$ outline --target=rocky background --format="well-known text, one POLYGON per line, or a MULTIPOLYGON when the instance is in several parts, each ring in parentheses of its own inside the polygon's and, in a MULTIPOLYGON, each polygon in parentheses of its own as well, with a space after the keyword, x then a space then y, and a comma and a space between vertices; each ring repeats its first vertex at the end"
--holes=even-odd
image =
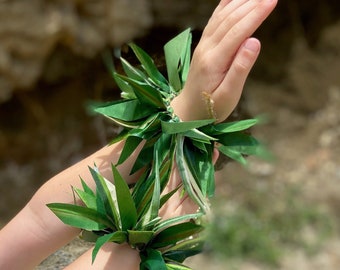
MULTIPOLYGON (((187 27, 193 27, 195 43, 218 0, 49 0, 0 0, 0 226, 6 223, 25 203, 44 181, 106 143, 113 136, 115 129, 100 117, 87 114, 86 103, 90 100, 101 100, 117 98, 117 91, 104 64, 107 54, 129 42, 133 40, 154 56, 158 64, 162 65, 162 46, 170 38, 187 27)), ((248 81, 240 108, 242 115, 270 114, 270 122, 254 131, 266 142, 278 159, 273 165, 254 160, 248 170, 229 163, 218 175, 222 186, 218 196, 229 199, 231 205, 241 205, 252 204, 253 194, 275 194, 284 187, 298 185, 302 191, 297 195, 302 201, 327 213, 326 219, 334 222, 332 240, 327 240, 312 258, 301 249, 292 248, 292 252, 284 255, 276 268, 289 269, 338 269, 340 265, 339 259, 340 241, 337 237, 340 212, 340 190, 338 185, 340 178, 340 132, 339 128, 340 82, 340 6, 336 0, 306 1, 281 0, 276 10, 255 35, 261 39, 263 46, 262 54, 248 81)), ((84 250, 84 243, 77 243, 59 251, 42 265, 39 269, 60 269, 84 250)), ((265 269, 246 258, 237 266, 243 269, 265 269)), ((213 262, 217 269, 229 269, 229 264, 213 262)), ((207 262, 205 258, 197 260, 200 265, 207 262)))

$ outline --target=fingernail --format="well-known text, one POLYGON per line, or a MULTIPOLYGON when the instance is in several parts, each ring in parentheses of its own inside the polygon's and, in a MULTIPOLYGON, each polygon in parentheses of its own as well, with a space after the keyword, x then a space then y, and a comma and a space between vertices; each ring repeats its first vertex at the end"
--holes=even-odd
POLYGON ((244 47, 249 50, 254 52, 258 52, 260 48, 260 44, 259 41, 253 38, 248 39, 244 44, 244 47))

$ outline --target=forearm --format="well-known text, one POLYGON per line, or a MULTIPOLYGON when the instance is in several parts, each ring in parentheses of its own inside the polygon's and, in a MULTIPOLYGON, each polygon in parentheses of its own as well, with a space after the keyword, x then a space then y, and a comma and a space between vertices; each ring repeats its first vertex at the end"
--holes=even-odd
POLYGON ((64 245, 79 232, 77 229, 63 226, 52 215, 45 218, 51 224, 57 222, 50 229, 45 227, 39 218, 31 210, 29 206, 27 206, 19 212, 16 217, 11 220, 0 232, 0 269, 4 269, 19 270, 23 269, 27 270, 32 269, 37 265, 45 258, 59 247, 64 245), (51 236, 55 233, 54 237, 51 236))
MULTIPOLYGON (((175 99, 172 104, 177 115, 184 120, 202 119, 212 117, 207 113, 205 100, 201 98, 203 93, 208 94, 210 106, 219 121, 225 119, 235 107, 241 94, 245 80, 259 53, 259 42, 248 38, 269 14, 276 5, 277 0, 255 1, 226 1, 222 0, 215 11, 193 56, 192 63, 186 84, 180 96, 175 99)), ((92 189, 96 187, 87 167, 96 164, 103 176, 111 180, 111 163, 115 164, 119 157, 123 144, 116 144, 102 149, 53 178, 40 188, 29 203, 0 233, 0 269, 9 269, 14 270, 29 269, 38 263, 49 254, 72 239, 79 231, 63 225, 46 206, 47 203, 55 202, 66 203, 73 203, 73 197, 71 186, 80 187, 80 175, 92 189)), ((136 180, 136 176, 129 176, 130 170, 139 149, 118 169, 128 183, 136 180)), ((100 263, 105 263, 107 259, 112 259, 113 263, 122 261, 116 254, 120 252, 118 246, 108 251, 108 255, 100 263)), ((188 209, 176 208, 169 209, 170 214, 180 214, 188 209)), ((87 266, 73 269, 88 269, 89 260, 85 258, 90 256, 85 254, 81 261, 87 266)), ((138 269, 136 262, 131 259, 126 269, 138 269)), ((128 254, 132 249, 123 248, 121 252, 128 254)), ((115 269, 124 269, 117 265, 115 269)), ((131 258, 139 259, 134 254, 131 258)))
POLYGON ((65 268, 65 270, 77 270, 81 269, 96 270, 108 269, 117 270, 139 270, 140 259, 138 251, 132 249, 129 245, 125 244, 120 245, 113 243, 107 243, 100 249, 97 255, 96 259, 93 264, 91 264, 92 252, 93 249, 91 249, 86 252, 74 262, 72 264, 65 268))
MULTIPOLYGON (((78 230, 70 227, 66 229, 62 229, 62 232, 54 232, 58 237, 53 240, 53 244, 50 245, 51 239, 43 233, 36 235, 36 225, 31 231, 33 223, 29 222, 29 209, 24 208, 12 222, 12 224, 0 232, 1 237, 0 252, 0 269, 21 270, 23 269, 28 270, 33 269, 37 265, 45 258, 54 251, 54 246, 57 245, 61 246, 66 244, 74 235, 78 234, 78 230), (19 245, 17 241, 20 239, 26 239, 19 245)), ((100 270, 108 268, 109 269, 130 270, 139 269, 140 258, 138 252, 126 244, 119 245, 114 243, 106 243, 99 251, 93 265, 91 262, 93 248, 87 251, 73 263, 65 269, 67 270, 90 269, 96 269, 100 270)))
MULTIPOLYGON (((123 142, 105 147, 81 161, 58 174, 45 183, 34 195, 28 203, 13 220, 0 231, 0 269, 29 269, 37 265, 45 258, 56 250, 70 241, 79 234, 79 230, 70 227, 65 225, 47 208, 46 204, 55 202, 62 203, 74 203, 74 198, 71 186, 80 188, 81 184, 80 177, 86 182, 89 187, 95 190, 95 183, 92 179, 88 166, 92 166, 96 165, 103 176, 112 182, 112 175, 111 164, 117 163, 119 157, 123 146, 123 142), (20 254, 20 260, 15 259, 20 254)), ((129 184, 135 182, 138 175, 130 175, 131 169, 135 161, 142 146, 141 144, 127 161, 118 166, 118 170, 129 184)))
MULTIPOLYGON (((105 147, 78 163, 60 173, 45 183, 35 194, 29 202, 18 214, 15 218, 0 231, 0 269, 29 269, 40 263, 43 259, 56 250, 70 241, 79 234, 79 230, 70 227, 65 225, 47 208, 46 204, 54 202, 63 203, 74 203, 74 198, 71 186, 80 187, 80 176, 84 179, 91 188, 95 189, 95 184, 90 174, 88 167, 96 164, 98 168, 107 179, 112 180, 111 163, 116 164, 122 148, 122 143, 117 144, 105 147)), ((119 167, 119 171, 128 182, 131 183, 136 180, 136 176, 130 176, 130 171, 139 150, 137 150, 130 158, 129 160, 119 167)))

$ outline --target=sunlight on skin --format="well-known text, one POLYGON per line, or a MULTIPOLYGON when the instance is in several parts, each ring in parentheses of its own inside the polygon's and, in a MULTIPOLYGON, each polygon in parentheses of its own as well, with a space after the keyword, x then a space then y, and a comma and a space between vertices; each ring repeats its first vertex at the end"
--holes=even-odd
MULTIPOLYGON (((183 120, 192 120, 209 118, 209 109, 201 93, 206 93, 212 100, 214 114, 220 122, 228 117, 239 101, 245 81, 258 56, 260 49, 260 42, 254 38, 249 38, 276 6, 277 0, 228 0, 222 0, 214 12, 194 53, 187 81, 182 92, 172 103, 176 114, 183 120)), ((71 167, 65 170, 44 184, 20 213, 7 225, 0 232, 0 269, 9 269, 13 270, 32 269, 50 254, 70 241, 79 234, 78 230, 65 225, 46 207, 46 203, 57 202, 73 203, 73 196, 70 186, 80 186, 79 174, 94 189, 94 184, 87 168, 96 163, 105 177, 112 178, 109 164, 118 160, 123 144, 115 144, 104 148, 71 167)), ((98 254, 99 258, 94 265, 90 266, 91 258, 91 251, 87 252, 67 269, 138 269, 138 253, 127 246, 121 246, 109 243, 98 254)), ((161 213, 165 217, 193 212, 197 207, 190 200, 180 198, 177 193, 168 203, 161 213)), ((135 154, 118 169, 124 177, 128 176, 136 155, 135 154)), ((177 186, 180 180, 175 170, 168 187, 177 186)), ((127 182, 136 181, 136 177, 128 177, 127 182)))
POLYGON ((187 81, 182 93, 174 100, 172 104, 178 116, 183 120, 192 120, 209 118, 209 114, 202 96, 203 92, 210 94, 214 104, 214 110, 218 121, 222 121, 227 118, 236 106, 241 96, 245 81, 260 52, 260 42, 254 38, 248 38, 259 26, 274 8, 276 4, 276 0, 248 1, 222 1, 214 13, 204 31, 201 39, 194 52, 190 70, 187 81))

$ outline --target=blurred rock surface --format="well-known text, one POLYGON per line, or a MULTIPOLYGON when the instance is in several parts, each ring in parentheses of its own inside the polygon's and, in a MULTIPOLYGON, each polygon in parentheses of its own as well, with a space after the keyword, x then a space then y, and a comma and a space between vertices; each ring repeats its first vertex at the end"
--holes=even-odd
POLYGON ((62 45, 77 55, 88 58, 93 57, 106 46, 118 46, 134 37, 143 33, 152 23, 150 9, 146 0, 89 0, 85 1, 79 0, 34 0, 28 1, 13 0, 9 1, 0 1, 0 102, 10 98, 12 90, 31 88, 43 73, 46 60, 54 53, 57 46, 62 45))
MULTIPOLYGON (((10 99, 13 91, 32 89, 43 76, 51 61, 56 55, 59 59, 67 58, 71 55, 82 58, 86 61, 90 58, 98 57, 105 48, 119 46, 136 38, 143 36, 154 27, 160 27, 182 29, 189 27, 200 30, 206 24, 212 11, 219 1, 215 0, 166 0, 162 1, 154 0, 32 0, 28 1, 16 0, 0 0, 0 103, 10 99), (68 50, 68 54, 64 55, 59 52, 60 48, 68 50)), ((265 63, 267 76, 276 78, 282 74, 284 70, 283 65, 277 64, 278 59, 285 62, 290 53, 292 42, 297 35, 302 36, 309 47, 315 47, 319 39, 319 35, 324 27, 338 19, 339 6, 336 0, 299 2, 293 0, 279 1, 277 9, 257 34, 263 41, 270 39, 271 43, 267 46, 264 41, 264 49, 268 52, 262 59, 265 63), (280 35, 273 35, 276 31, 280 35)), ((68 73, 67 69, 61 60, 53 71, 68 73)))

